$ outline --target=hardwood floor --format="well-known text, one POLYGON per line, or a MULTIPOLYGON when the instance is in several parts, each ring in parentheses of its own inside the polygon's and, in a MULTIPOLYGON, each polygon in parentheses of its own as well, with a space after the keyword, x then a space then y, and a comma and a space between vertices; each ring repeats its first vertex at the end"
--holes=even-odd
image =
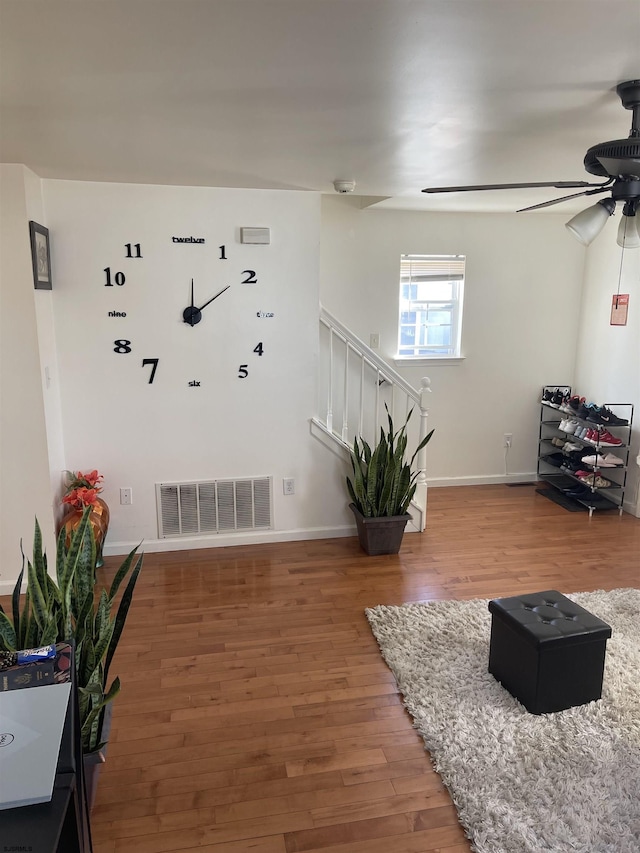
MULTIPOLYGON (((364 607, 427 599, 495 597, 551 588, 566 592, 640 585, 640 520, 627 515, 570 513, 535 493, 534 486, 497 486, 432 489, 429 494, 429 525, 426 533, 406 535, 399 556, 367 558, 354 538, 237 547, 146 555, 130 616, 112 671, 124 684, 114 707, 113 731, 92 817, 95 853, 159 853, 165 851, 280 853, 466 853, 470 850, 452 804, 398 696, 394 680, 380 656, 364 614, 364 607)), ((103 573, 110 579, 120 558, 109 558, 103 573)))

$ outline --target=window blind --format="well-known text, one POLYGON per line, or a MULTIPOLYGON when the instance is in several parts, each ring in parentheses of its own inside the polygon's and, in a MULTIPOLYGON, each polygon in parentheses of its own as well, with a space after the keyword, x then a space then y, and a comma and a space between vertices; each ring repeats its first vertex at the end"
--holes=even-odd
POLYGON ((425 281, 452 281, 464 279, 465 261, 465 255, 447 256, 423 255, 403 255, 401 259, 401 283, 407 283, 425 281))

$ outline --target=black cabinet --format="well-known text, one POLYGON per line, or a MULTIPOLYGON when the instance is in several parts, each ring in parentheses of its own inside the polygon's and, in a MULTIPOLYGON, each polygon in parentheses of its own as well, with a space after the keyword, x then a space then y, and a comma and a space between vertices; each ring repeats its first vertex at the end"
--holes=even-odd
POLYGON ((85 791, 77 690, 73 682, 61 742, 52 798, 49 802, 0 811, 0 837, 4 850, 24 850, 30 853, 92 853, 92 848, 89 815, 85 791))

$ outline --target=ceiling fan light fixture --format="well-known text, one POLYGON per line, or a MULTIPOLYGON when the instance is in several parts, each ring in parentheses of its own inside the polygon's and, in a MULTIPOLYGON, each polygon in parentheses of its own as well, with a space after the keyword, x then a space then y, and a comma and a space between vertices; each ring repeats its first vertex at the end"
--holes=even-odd
POLYGON ((590 245, 602 230, 609 218, 615 211, 616 202, 612 199, 602 199, 595 204, 587 208, 579 213, 566 223, 565 226, 579 242, 586 246, 590 245))
POLYGON ((622 215, 618 229, 617 240, 617 244, 624 249, 640 248, 640 232, 638 226, 638 215, 622 215))

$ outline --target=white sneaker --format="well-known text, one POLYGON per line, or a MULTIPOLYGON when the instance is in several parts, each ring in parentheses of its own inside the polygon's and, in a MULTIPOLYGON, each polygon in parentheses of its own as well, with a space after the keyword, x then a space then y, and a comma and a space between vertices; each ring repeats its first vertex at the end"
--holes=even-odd
POLYGON ((618 457, 611 453, 607 453, 604 458, 603 466, 609 467, 613 467, 624 466, 624 460, 618 457))
POLYGON ((600 454, 596 454, 588 456, 582 457, 582 462, 590 466, 595 467, 612 467, 607 465, 605 461, 605 457, 600 454))
POLYGON ((600 454, 582 457, 584 463, 594 467, 616 467, 624 464, 623 460, 610 453, 604 456, 600 454))

